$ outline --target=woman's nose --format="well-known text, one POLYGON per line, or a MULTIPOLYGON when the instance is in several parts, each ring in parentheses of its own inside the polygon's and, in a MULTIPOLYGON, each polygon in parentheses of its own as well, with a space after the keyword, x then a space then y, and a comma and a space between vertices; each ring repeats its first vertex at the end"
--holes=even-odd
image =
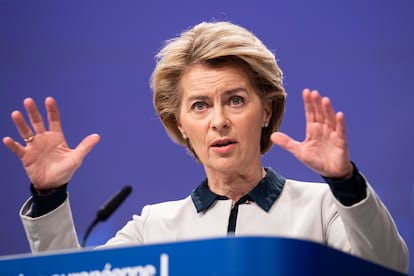
POLYGON ((223 108, 214 108, 213 113, 212 111, 211 127, 215 130, 229 129, 230 124, 229 120, 223 108))

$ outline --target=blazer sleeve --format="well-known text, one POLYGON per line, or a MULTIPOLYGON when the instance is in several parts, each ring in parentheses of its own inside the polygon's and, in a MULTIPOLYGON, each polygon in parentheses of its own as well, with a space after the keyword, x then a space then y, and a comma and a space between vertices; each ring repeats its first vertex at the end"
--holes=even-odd
POLYGON ((69 195, 64 202, 60 206, 44 215, 34 218, 30 216, 32 204, 32 198, 28 199, 23 205, 20 211, 20 217, 27 237, 30 245, 31 251, 35 253, 54 250, 63 250, 80 248, 69 203, 69 195))
POLYGON ((394 222, 389 212, 371 186, 367 183, 367 194, 365 199, 351 206, 345 206, 335 199, 335 204, 339 215, 334 217, 327 233, 328 244, 335 244, 339 240, 344 240, 344 233, 347 245, 343 250, 355 255, 398 271, 405 272, 408 270, 408 250, 406 244, 400 235, 394 222))

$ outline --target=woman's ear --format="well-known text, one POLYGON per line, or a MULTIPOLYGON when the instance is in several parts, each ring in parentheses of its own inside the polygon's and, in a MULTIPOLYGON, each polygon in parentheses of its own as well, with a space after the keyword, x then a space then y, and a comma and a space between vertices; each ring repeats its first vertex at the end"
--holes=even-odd
POLYGON ((263 123, 267 125, 269 122, 271 118, 272 114, 272 101, 270 100, 266 100, 264 103, 264 110, 263 123))
POLYGON ((182 136, 185 141, 187 138, 188 138, 185 133, 184 129, 182 127, 180 122, 178 120, 177 122, 177 127, 181 133, 182 136))

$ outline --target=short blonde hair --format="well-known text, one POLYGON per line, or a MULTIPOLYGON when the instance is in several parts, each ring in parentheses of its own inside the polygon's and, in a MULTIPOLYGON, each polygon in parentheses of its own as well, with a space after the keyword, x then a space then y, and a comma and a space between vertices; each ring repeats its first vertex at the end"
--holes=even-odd
POLYGON ((216 60, 238 60, 246 64, 251 71, 253 84, 262 100, 272 102, 272 114, 268 126, 262 128, 261 144, 260 146, 262 154, 268 151, 273 145, 270 139, 271 133, 279 130, 284 111, 286 95, 283 85, 283 74, 276 61, 274 54, 253 34, 244 28, 229 22, 203 22, 185 31, 179 36, 167 41, 165 45, 156 56, 157 63, 151 77, 151 87, 153 91, 153 101, 156 111, 168 134, 173 141, 184 146, 197 157, 188 140, 183 138, 177 126, 177 118, 180 106, 180 83, 183 73, 190 66, 195 64, 210 63, 216 60))

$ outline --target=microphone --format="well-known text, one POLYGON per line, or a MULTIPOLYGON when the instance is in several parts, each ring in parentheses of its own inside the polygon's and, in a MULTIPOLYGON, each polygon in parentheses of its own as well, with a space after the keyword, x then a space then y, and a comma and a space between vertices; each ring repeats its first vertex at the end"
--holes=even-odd
POLYGON ((96 217, 92 223, 89 226, 83 238, 81 245, 83 247, 85 247, 86 241, 92 230, 96 225, 98 222, 102 221, 106 221, 112 214, 124 201, 129 195, 132 191, 132 187, 127 185, 127 186, 123 187, 120 191, 111 198, 104 204, 103 204, 97 212, 96 217))

